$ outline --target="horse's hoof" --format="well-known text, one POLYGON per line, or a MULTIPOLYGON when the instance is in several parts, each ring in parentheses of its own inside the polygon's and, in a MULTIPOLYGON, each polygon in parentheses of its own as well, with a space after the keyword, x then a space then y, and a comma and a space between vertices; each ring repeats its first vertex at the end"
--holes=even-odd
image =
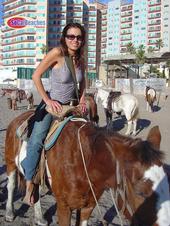
POLYGON ((35 218, 34 223, 36 224, 34 225, 43 226, 48 226, 48 222, 43 218, 41 219, 35 218))
POLYGON ((5 220, 8 222, 13 222, 15 216, 14 215, 10 210, 9 212, 7 212, 5 216, 5 220))

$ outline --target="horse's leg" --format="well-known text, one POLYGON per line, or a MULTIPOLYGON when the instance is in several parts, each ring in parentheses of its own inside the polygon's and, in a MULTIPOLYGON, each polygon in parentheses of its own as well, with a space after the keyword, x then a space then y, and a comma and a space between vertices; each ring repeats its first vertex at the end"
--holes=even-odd
POLYGON ((146 105, 146 111, 149 111, 149 104, 147 100, 146 105))
POLYGON ((70 226, 71 220, 71 211, 69 207, 65 205, 61 199, 61 201, 57 200, 57 214, 58 218, 59 226, 70 226))
POLYGON ((17 103, 16 99, 13 99, 12 102, 12 108, 13 110, 17 110, 17 103))
POLYGON ((88 225, 88 221, 91 215, 93 210, 94 210, 96 204, 95 203, 91 203, 91 205, 83 208, 81 209, 80 222, 80 226, 87 226, 88 225))
POLYGON ((27 108, 27 110, 31 109, 31 106, 30 101, 27 108))
POLYGON ((151 112, 154 112, 154 108, 153 103, 152 101, 150 108, 151 106, 151 112))
POLYGON ((150 103, 149 108, 149 112, 153 112, 152 109, 152 103, 150 103))
POLYGON ((104 108, 105 116, 106 116, 106 120, 107 130, 109 131, 111 129, 112 123, 112 113, 109 112, 107 108, 104 108))
POLYGON ((125 134, 126 135, 130 135, 131 130, 132 126, 132 120, 128 120, 127 123, 127 130, 125 134))
POLYGON ((16 181, 16 170, 12 171, 8 176, 8 181, 7 186, 8 196, 6 206, 6 212, 5 217, 6 221, 11 222, 14 220, 14 211, 13 200, 14 192, 16 181))
POLYGON ((48 223, 44 218, 42 212, 41 206, 40 199, 34 204, 34 222, 36 225, 43 226, 47 226, 48 224, 48 223))
POLYGON ((85 207, 87 208, 83 208, 81 211, 81 222, 80 226, 87 226, 88 224, 88 220, 94 208, 95 207, 85 207))
POLYGON ((137 119, 134 119, 133 122, 133 133, 131 133, 135 136, 136 135, 137 127, 137 119))

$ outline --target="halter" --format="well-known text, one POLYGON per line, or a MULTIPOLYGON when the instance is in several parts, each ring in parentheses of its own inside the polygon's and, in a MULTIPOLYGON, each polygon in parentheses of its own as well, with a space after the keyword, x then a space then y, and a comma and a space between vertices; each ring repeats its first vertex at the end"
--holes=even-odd
POLYGON ((120 166, 119 161, 116 161, 116 175, 117 187, 114 192, 114 190, 112 190, 114 195, 117 206, 118 206, 118 199, 120 196, 123 202, 123 205, 120 211, 120 214, 124 215, 123 214, 126 209, 127 209, 131 217, 132 216, 133 216, 134 211, 133 211, 131 206, 128 201, 127 197, 129 196, 129 189, 128 191, 126 176, 125 178, 124 171, 121 176, 120 170, 120 166), (122 180, 120 179, 121 177, 122 179, 122 180))

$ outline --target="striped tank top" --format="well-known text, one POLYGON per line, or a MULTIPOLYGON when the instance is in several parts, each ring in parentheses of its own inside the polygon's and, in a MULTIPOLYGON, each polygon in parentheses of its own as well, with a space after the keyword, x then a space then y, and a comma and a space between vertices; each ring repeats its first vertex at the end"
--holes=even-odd
MULTIPOLYGON (((75 87, 71 73, 65 61, 62 67, 58 68, 52 68, 50 81, 51 83, 50 95, 51 99, 56 100, 64 104, 70 102, 71 100, 76 98, 75 91, 75 87)), ((76 74, 77 82, 79 83, 82 81, 83 77, 83 75, 81 69, 77 68, 76 68, 75 72, 76 74)))

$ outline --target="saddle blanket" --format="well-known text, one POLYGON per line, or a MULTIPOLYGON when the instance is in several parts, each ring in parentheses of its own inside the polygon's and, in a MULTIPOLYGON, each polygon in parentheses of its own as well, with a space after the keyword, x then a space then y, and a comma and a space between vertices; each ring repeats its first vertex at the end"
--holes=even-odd
MULTIPOLYGON (((62 130, 69 121, 80 121, 87 122, 87 120, 83 118, 78 118, 74 116, 70 116, 66 118, 65 117, 64 121, 58 122, 59 121, 55 120, 51 127, 49 132, 44 143, 44 150, 47 151, 53 146, 58 138, 62 131, 62 130)), ((19 153, 16 157, 15 161, 21 173, 24 175, 24 171, 21 165, 21 162, 26 158, 27 142, 26 140, 23 140, 19 153)))

